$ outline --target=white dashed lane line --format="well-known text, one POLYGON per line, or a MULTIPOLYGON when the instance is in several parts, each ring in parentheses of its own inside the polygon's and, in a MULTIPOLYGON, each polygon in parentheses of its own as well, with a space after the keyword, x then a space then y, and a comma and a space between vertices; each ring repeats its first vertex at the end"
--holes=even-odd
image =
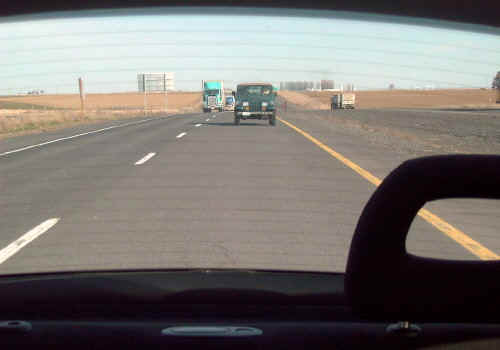
POLYGON ((76 138, 88 135, 99 133, 110 130, 139 124, 147 122, 153 120, 153 118, 132 122, 116 125, 100 129, 82 133, 66 137, 64 137, 41 143, 23 147, 18 149, 11 150, 6 152, 0 153, 0 157, 19 152, 35 148, 38 148, 47 145, 76 138))
POLYGON ((178 139, 181 138, 187 134, 188 133, 184 132, 176 136, 178 139))
POLYGON ((13 242, 1 250, 0 251, 0 265, 15 254, 25 246, 47 231, 55 225, 61 218, 52 218, 43 222, 29 231, 13 242))
POLYGON ((206 121, 210 121, 210 118, 207 118, 206 121))
POLYGON ((203 124, 196 124, 195 127, 199 127, 203 124))
POLYGON ((135 165, 141 165, 143 164, 156 155, 156 153, 152 153, 154 152, 150 153, 149 153, 145 156, 136 162, 135 165))

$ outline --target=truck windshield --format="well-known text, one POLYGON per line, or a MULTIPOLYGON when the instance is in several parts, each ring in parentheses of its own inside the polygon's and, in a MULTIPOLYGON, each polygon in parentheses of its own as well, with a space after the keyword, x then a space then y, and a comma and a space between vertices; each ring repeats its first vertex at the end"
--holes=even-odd
POLYGON ((272 87, 266 86, 244 86, 238 88, 238 94, 241 95, 268 95, 272 92, 272 87))

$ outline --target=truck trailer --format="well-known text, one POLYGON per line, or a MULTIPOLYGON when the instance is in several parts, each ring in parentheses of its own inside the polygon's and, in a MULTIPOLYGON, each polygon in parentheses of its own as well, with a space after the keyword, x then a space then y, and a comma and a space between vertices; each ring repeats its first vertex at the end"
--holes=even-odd
POLYGON ((345 108, 354 109, 355 107, 355 94, 353 93, 339 93, 334 95, 333 95, 331 99, 331 110, 338 109, 347 109, 345 108))

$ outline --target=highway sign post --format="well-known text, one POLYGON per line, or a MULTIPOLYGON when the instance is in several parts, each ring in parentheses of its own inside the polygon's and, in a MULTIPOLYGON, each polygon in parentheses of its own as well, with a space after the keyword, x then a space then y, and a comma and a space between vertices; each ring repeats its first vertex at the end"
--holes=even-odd
POLYGON ((148 93, 164 93, 165 97, 165 104, 164 109, 166 114, 167 110, 167 91, 174 89, 174 73, 170 72, 171 73, 144 73, 138 74, 138 84, 139 92, 144 93, 144 113, 147 114, 147 97, 148 93))

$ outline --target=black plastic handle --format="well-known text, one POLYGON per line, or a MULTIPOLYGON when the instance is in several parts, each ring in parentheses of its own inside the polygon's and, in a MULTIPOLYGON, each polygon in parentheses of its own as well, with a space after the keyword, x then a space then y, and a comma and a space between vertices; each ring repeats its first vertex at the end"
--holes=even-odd
POLYGON ((409 228, 417 213, 427 201, 448 198, 479 198, 500 199, 500 156, 476 155, 450 155, 419 158, 405 162, 391 173, 376 190, 364 208, 351 243, 346 272, 345 288, 352 304, 357 310, 370 315, 390 315, 397 318, 422 315, 449 315, 454 312, 460 317, 472 315, 485 316, 487 312, 500 320, 500 261, 457 261, 421 258, 407 253, 405 245, 409 228))

